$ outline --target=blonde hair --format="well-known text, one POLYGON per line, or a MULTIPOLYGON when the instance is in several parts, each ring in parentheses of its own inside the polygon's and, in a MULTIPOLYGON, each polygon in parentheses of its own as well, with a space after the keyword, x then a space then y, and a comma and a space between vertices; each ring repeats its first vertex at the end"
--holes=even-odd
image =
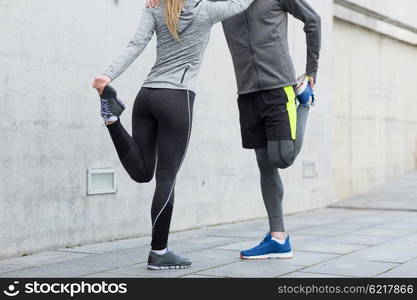
POLYGON ((180 39, 178 31, 178 25, 181 12, 182 9, 186 0, 165 0, 165 21, 170 32, 175 39, 179 41, 180 39))

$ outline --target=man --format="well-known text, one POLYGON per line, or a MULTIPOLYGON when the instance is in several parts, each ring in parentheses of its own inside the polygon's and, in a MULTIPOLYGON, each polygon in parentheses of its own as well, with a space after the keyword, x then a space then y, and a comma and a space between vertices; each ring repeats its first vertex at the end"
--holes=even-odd
MULTIPOLYGON (((288 46, 288 13, 303 22, 307 46, 307 62, 305 78, 309 80, 309 87, 314 88, 317 73, 321 39, 321 20, 319 16, 305 0, 262 0, 255 2, 244 12, 223 21, 223 28, 232 57, 235 71, 239 96, 238 100, 243 148, 255 150, 260 173, 262 194, 268 214, 270 231, 258 246, 240 253, 241 259, 291 258, 293 255, 288 235, 285 230, 282 207, 283 194, 284 190, 278 169, 285 169, 292 165, 302 146, 311 97, 299 97, 300 104, 297 109, 294 87, 298 84, 288 46)), ((153 6, 158 4, 159 0, 148 0, 148 5, 153 6)))

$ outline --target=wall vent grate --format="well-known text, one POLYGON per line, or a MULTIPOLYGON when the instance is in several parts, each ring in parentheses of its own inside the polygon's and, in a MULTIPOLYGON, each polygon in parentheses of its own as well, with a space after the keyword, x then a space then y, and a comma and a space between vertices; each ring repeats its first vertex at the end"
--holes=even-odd
POLYGON ((88 169, 87 176, 87 195, 108 194, 112 194, 116 193, 116 178, 114 170, 109 168, 104 168, 100 169, 97 168, 93 169, 88 169))

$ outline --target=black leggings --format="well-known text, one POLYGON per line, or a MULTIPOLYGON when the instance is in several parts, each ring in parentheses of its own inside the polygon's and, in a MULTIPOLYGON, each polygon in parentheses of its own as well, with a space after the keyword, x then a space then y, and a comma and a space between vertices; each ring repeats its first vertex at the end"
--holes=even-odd
POLYGON ((132 137, 128 134, 119 121, 108 126, 109 131, 122 164, 132 179, 140 183, 152 181, 156 164, 156 187, 153 199, 151 212, 152 222, 152 250, 161 250, 167 247, 170 224, 173 208, 176 177, 186 154, 191 132, 193 106, 195 94, 186 90, 142 88, 136 98, 133 109, 132 118, 132 137))

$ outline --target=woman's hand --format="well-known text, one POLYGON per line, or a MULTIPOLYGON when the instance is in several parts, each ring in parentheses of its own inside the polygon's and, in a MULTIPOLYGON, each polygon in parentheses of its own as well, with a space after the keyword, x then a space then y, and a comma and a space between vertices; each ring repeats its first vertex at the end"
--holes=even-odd
POLYGON ((160 2, 160 0, 146 0, 146 7, 149 8, 154 8, 159 6, 160 2))
POLYGON ((105 75, 101 75, 103 76, 96 77, 94 80, 93 84, 93 88, 95 88, 101 96, 101 93, 102 95, 104 89, 112 80, 111 78, 105 75))

